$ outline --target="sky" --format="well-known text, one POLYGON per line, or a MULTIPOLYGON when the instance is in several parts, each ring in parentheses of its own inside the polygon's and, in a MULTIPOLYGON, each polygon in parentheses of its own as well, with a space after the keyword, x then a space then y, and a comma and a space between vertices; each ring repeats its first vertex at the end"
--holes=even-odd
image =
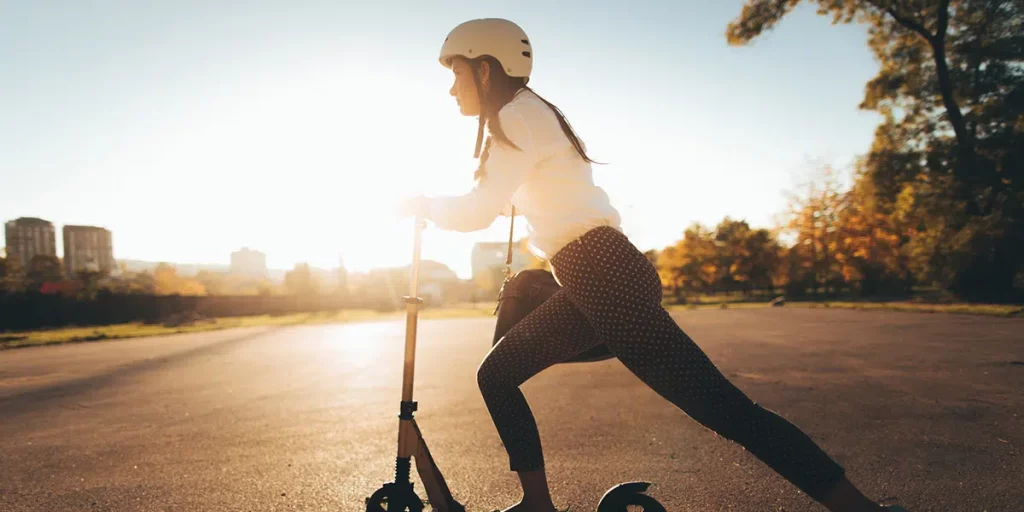
MULTIPOLYGON (((248 1, 0 1, 0 221, 29 215, 52 221, 59 235, 64 224, 98 225, 112 230, 115 259, 226 264, 232 251, 247 247, 265 252, 270 268, 290 268, 297 262, 361 272, 373 267, 406 265, 412 260, 413 222, 393 216, 398 199, 415 194, 454 195, 471 189, 476 119, 461 116, 449 91, 453 75, 436 60, 442 41, 453 27, 469 18, 510 18, 526 30, 534 48, 533 88, 562 109, 597 161, 593 176, 623 216, 623 231, 642 250, 670 246, 692 221, 714 226, 726 215, 769 228, 785 203, 784 193, 817 160, 844 166, 869 149, 879 115, 858 110, 866 82, 878 72, 861 25, 836 26, 805 4, 749 47, 727 45, 725 26, 740 13, 744 1, 611 2, 607 1, 430 2, 248 1)), ((507 240, 507 218, 498 218, 489 229, 473 233, 446 232, 431 226, 423 237, 422 258, 441 261, 467 279, 474 242, 507 240)), ((517 235, 525 235, 524 222, 517 221, 517 235)))

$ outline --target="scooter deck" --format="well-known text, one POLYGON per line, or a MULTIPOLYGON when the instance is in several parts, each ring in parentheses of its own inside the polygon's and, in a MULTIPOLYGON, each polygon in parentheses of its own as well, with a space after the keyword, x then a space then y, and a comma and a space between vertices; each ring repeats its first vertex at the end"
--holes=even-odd
MULTIPOLYGON (((426 491, 433 512, 466 512, 465 506, 455 500, 430 452, 419 428, 415 420, 411 420, 415 431, 418 449, 414 457, 417 470, 426 491)), ((651 483, 642 481, 621 483, 611 488, 603 495, 596 512, 625 512, 631 504, 641 506, 645 512, 665 512, 664 508, 653 498, 645 494, 651 483)))
POLYGON ((446 482, 430 452, 419 428, 414 419, 410 420, 415 431, 417 442, 417 448, 414 458, 417 470, 426 492, 434 512, 465 512, 466 508, 455 500, 446 482))

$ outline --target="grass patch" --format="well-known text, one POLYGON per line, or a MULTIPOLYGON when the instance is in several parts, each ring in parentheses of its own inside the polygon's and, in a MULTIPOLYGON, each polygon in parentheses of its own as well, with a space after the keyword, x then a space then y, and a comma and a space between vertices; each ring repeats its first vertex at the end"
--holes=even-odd
MULTIPOLYGON (((0 350, 34 346, 154 336, 209 331, 243 327, 300 325, 397 320, 405 317, 406 313, 403 309, 391 312, 382 312, 371 310, 346 310, 335 312, 307 313, 271 316, 271 315, 206 319, 178 326, 155 324, 132 323, 89 327, 72 327, 8 333, 0 333, 0 350)), ((468 304, 442 308, 424 308, 419 311, 418 318, 425 319, 461 318, 490 316, 494 308, 494 303, 482 303, 477 305, 468 304)))
MULTIPOLYGON (((383 312, 371 310, 346 310, 335 312, 310 313, 205 319, 177 326, 135 323, 90 327, 73 327, 32 331, 0 333, 0 350, 32 346, 132 338, 208 331, 244 327, 300 325, 398 320, 406 317, 405 309, 383 312)), ((1024 317, 1024 306, 984 304, 926 304, 911 302, 791 302, 784 307, 813 308, 832 308, 982 315, 1000 317, 1024 317)), ((421 309, 418 316, 422 319, 441 319, 491 317, 495 306, 494 301, 474 304, 459 304, 446 307, 421 309)), ((706 304, 664 304, 669 312, 716 309, 755 309, 772 307, 768 302, 723 302, 706 304)))
POLYGON ((701 304, 666 304, 662 305, 670 312, 699 310, 720 309, 758 309, 770 307, 770 304, 766 302, 736 302, 732 303, 722 302, 717 303, 701 304))
MULTIPOLYGON (((1024 317, 1024 306, 1016 305, 984 304, 928 304, 898 301, 887 302, 819 301, 788 301, 784 307, 812 308, 830 308, 931 313, 967 314, 1000 317, 1024 317)), ((718 303, 690 304, 665 304, 664 307, 671 312, 716 309, 754 309, 772 307, 768 302, 720 302, 718 303)))
POLYGON ((911 302, 788 302, 786 307, 821 308, 832 308, 897 311, 928 313, 947 313, 980 315, 1002 317, 1017 317, 1024 316, 1024 307, 1016 305, 980 304, 926 304, 911 302))

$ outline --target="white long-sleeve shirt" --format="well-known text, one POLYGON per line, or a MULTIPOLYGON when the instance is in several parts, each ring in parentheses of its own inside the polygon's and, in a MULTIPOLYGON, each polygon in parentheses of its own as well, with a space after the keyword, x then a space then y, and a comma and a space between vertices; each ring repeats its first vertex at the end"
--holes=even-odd
POLYGON ((480 230, 489 227, 500 214, 509 215, 511 204, 527 221, 530 251, 542 259, 549 259, 567 244, 597 226, 610 226, 621 230, 619 213, 611 204, 604 190, 594 184, 591 164, 582 159, 562 130, 555 114, 540 98, 525 88, 498 112, 505 135, 520 149, 515 149, 497 141, 493 141, 485 167, 486 175, 469 193, 459 196, 429 198, 429 219, 443 229, 464 232, 480 230))

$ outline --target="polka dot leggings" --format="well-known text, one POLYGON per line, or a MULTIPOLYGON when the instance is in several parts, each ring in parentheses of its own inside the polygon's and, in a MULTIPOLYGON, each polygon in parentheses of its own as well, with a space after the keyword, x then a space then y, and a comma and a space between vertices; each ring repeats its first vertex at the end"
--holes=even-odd
POLYGON ((543 468, 542 448, 535 420, 519 386, 543 370, 603 342, 624 365, 651 388, 708 429, 739 444, 814 499, 820 500, 845 471, 793 424, 753 402, 722 375, 718 369, 661 306, 662 286, 654 266, 618 229, 599 226, 567 245, 550 260, 562 289, 513 327, 492 349, 478 368, 478 383, 488 409, 509 456, 511 471, 527 471, 543 468))

